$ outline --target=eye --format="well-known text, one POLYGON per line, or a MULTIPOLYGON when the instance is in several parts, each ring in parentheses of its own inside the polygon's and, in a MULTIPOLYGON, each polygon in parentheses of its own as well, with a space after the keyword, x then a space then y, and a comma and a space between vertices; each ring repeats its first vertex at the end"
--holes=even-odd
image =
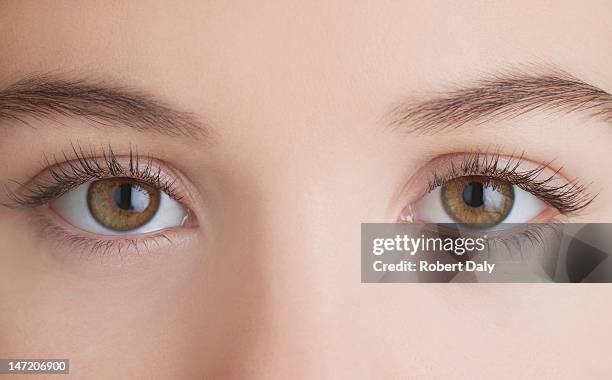
POLYGON ((104 235, 142 234, 183 225, 187 217, 186 209, 177 201, 161 190, 133 178, 111 178, 92 181, 76 187, 50 203, 50 208, 65 220, 76 227, 88 232, 104 235))
POLYGON ((502 223, 526 223, 532 220, 542 213, 548 206, 534 195, 506 181, 482 176, 464 176, 450 180, 444 184, 432 190, 411 206, 411 210, 414 220, 427 223, 457 223, 467 225, 476 225, 481 228, 489 228, 502 223))

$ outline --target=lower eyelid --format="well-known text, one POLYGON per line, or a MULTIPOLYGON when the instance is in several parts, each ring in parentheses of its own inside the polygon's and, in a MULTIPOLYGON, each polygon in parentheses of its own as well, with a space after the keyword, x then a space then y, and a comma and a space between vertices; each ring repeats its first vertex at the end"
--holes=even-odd
POLYGON ((102 239, 98 236, 78 231, 55 215, 45 206, 39 208, 19 211, 31 228, 32 242, 36 247, 37 260, 43 262, 45 271, 59 271, 65 279, 70 279, 69 275, 73 275, 81 281, 85 278, 107 279, 113 283, 119 275, 129 279, 134 278, 140 273, 144 274, 148 273, 160 278, 168 267, 177 265, 183 268, 191 268, 201 257, 200 253, 206 246, 206 242, 202 240, 198 229, 184 228, 172 228, 136 237, 107 237, 102 239))
POLYGON ((182 228, 171 228, 134 236, 108 236, 92 234, 74 227, 53 212, 49 207, 45 206, 35 210, 30 210, 33 224, 39 235, 52 247, 52 251, 72 255, 76 252, 80 259, 92 256, 111 256, 118 255, 123 258, 130 255, 144 253, 150 254, 157 251, 162 251, 176 245, 179 235, 189 232, 182 228))

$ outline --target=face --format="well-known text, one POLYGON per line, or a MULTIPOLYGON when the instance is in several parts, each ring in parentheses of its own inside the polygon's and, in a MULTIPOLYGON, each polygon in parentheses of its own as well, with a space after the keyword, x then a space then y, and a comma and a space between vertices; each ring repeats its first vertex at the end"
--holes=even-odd
POLYGON ((610 178, 612 87, 612 5, 609 1, 537 3, 531 1, 483 2, 230 2, 78 2, 3 1, 0 8, 0 180, 7 190, 0 197, 0 358, 70 358, 71 374, 79 378, 108 378, 119 373, 130 378, 411 378, 496 376, 542 378, 605 376, 611 369, 603 354, 612 335, 608 326, 610 287, 597 285, 477 284, 360 284, 360 224, 367 222, 519 222, 541 221, 612 222, 612 182, 610 178), (503 174, 492 163, 516 169, 503 174))

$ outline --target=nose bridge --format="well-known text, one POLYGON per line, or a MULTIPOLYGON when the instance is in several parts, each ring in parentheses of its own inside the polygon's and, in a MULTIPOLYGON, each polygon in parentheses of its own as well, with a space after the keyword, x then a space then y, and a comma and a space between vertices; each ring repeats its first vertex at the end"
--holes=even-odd
POLYGON ((300 191, 287 190, 286 196, 278 196, 262 203, 262 226, 258 249, 254 254, 258 256, 267 302, 264 315, 270 320, 274 320, 274 330, 282 328, 286 335, 293 334, 298 335, 308 331, 308 337, 303 337, 302 341, 316 339, 324 324, 323 314, 332 307, 330 287, 331 276, 330 270, 334 265, 328 260, 332 255, 331 247, 335 238, 325 230, 325 223, 333 218, 333 212, 326 207, 324 196, 318 193, 315 186, 306 190, 307 183, 300 185, 298 180, 293 186, 299 187, 300 191))
POLYGON ((299 372, 310 378, 332 378, 332 368, 352 368, 339 363, 349 358, 352 344, 345 331, 350 330, 345 306, 351 297, 343 291, 350 284, 359 286, 358 261, 358 242, 344 239, 346 226, 341 225, 343 206, 336 201, 331 192, 342 190, 333 184, 333 176, 313 175, 311 171, 320 169, 315 165, 302 167, 298 159, 292 161, 288 159, 283 162, 283 176, 276 173, 260 173, 248 196, 252 202, 253 218, 248 223, 253 229, 252 244, 245 249, 248 256, 243 262, 253 263, 258 275, 244 280, 258 283, 243 285, 256 287, 258 300, 249 304, 245 319, 249 336, 239 347, 235 347, 230 367, 237 375, 247 373, 254 379, 258 373, 267 378, 272 374, 285 374, 285 378, 299 372))

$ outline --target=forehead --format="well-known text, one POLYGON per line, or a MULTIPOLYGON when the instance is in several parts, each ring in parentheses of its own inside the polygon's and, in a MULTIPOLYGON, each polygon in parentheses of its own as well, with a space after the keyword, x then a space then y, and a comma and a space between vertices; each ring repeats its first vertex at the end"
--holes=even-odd
POLYGON ((371 117, 381 112, 394 98, 462 79, 487 71, 534 63, 558 67, 608 89, 612 88, 612 45, 608 42, 612 32, 612 4, 608 1, 559 1, 552 8, 544 2, 520 1, 481 2, 361 1, 282 1, 272 2, 242 1, 174 2, 66 2, 4 1, 0 7, 0 47, 3 57, 0 63, 0 84, 6 83, 33 72, 65 72, 118 80, 162 94, 188 109, 203 110, 221 117, 268 119, 270 123, 308 121, 325 115, 371 117))

